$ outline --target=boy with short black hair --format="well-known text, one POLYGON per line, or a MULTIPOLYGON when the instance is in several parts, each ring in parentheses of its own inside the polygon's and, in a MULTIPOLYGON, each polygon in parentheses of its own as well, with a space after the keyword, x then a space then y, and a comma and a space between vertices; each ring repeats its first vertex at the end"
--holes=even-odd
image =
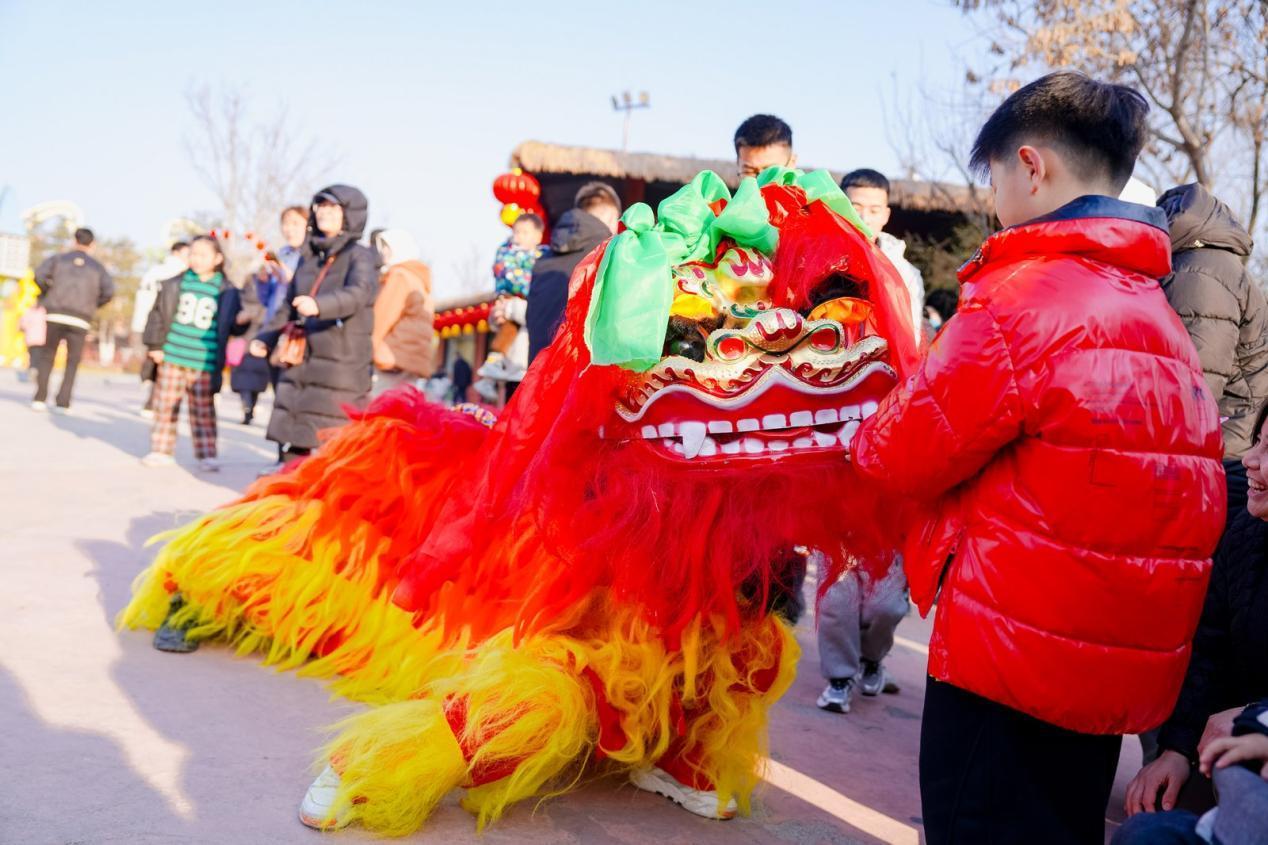
POLYGON ((1083 843, 1104 841, 1104 815, 1124 735, 1157 727, 1171 710, 1184 675, 1210 569, 1210 556, 1223 529, 1225 497, 1219 415, 1189 337, 1157 284, 1170 267, 1170 241, 1162 211, 1117 200, 1147 137, 1147 103, 1134 90, 1067 72, 1048 75, 1016 91, 985 123, 974 146, 972 166, 990 176, 998 217, 1007 228, 988 238, 960 272, 964 295, 957 313, 935 338, 920 369, 863 423, 850 449, 858 472, 923 504, 929 517, 909 538, 904 559, 913 599, 924 614, 939 600, 931 643, 919 762, 923 817, 929 845, 953 842, 1083 843))
POLYGON ((900 273, 911 300, 912 315, 917 344, 922 344, 925 292, 923 278, 919 270, 905 258, 906 242, 883 230, 890 220, 892 211, 889 204, 891 188, 889 180, 880 171, 864 168, 848 172, 841 181, 841 188, 873 234, 874 242, 900 273))
POLYGON ((792 131, 789 125, 774 115, 758 114, 747 118, 737 129, 733 138, 737 161, 737 170, 740 178, 754 177, 770 166, 794 167, 797 157, 793 151, 792 131))

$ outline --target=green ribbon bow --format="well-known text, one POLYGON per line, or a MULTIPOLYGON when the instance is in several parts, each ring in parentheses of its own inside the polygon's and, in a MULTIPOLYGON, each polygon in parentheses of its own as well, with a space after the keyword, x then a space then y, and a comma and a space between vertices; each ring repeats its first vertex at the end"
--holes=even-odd
POLYGON ((765 184, 777 183, 802 187, 809 201, 820 200, 871 237, 854 208, 825 170, 807 174, 788 168, 771 167, 755 178, 745 178, 732 196, 721 178, 712 171, 702 171, 689 183, 660 203, 657 220, 644 202, 632 205, 621 218, 627 228, 610 242, 598 270, 583 335, 594 364, 614 364, 642 373, 661 360, 674 293, 672 268, 690 261, 712 260, 723 237, 769 256, 775 253, 779 231, 769 223, 769 212, 759 190, 765 184), (728 200, 722 212, 716 215, 710 205, 720 200, 728 200))

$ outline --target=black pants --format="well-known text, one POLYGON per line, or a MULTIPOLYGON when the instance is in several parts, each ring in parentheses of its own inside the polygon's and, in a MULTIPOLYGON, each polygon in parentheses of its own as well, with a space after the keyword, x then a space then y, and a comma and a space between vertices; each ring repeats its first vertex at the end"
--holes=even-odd
POLYGON ((60 344, 64 341, 67 347, 67 353, 65 370, 58 394, 56 404, 64 409, 70 406, 74 382, 85 344, 86 331, 81 328, 51 322, 47 324, 46 344, 37 348, 32 353, 39 352, 38 356, 34 355, 37 374, 37 389, 33 401, 46 402, 51 374, 60 344))
MULTIPOLYGON (((930 677, 927 681, 920 751, 920 784, 927 845, 1101 845, 1104 840, 1106 808, 1117 766, 1122 737, 1081 734, 1063 729, 930 677)), ((1096 695, 1095 690, 1068 690, 1067 695, 1096 695)))

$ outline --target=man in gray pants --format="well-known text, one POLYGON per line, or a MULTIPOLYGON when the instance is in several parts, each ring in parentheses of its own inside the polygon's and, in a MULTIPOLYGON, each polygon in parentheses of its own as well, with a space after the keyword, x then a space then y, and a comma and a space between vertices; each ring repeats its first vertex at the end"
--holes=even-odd
POLYGON ((888 572, 877 581, 861 569, 851 569, 829 588, 819 605, 817 617, 817 631, 821 670, 828 684, 816 703, 821 709, 841 713, 848 713, 855 688, 867 696, 898 692, 898 687, 887 676, 882 663, 893 646, 895 629, 909 609, 908 592, 901 557, 896 557, 888 572))

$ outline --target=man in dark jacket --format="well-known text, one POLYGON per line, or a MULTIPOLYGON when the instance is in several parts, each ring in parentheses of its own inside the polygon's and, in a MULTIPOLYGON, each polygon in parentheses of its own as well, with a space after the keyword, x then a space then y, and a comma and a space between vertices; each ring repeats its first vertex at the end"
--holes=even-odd
POLYGON ((526 324, 529 335, 529 364, 552 342, 564 318, 572 272, 585 256, 615 233, 621 212, 621 204, 615 190, 605 183, 596 181, 584 185, 575 196, 574 208, 564 213, 556 223, 551 233, 550 254, 538 259, 533 270, 533 278, 527 301, 526 324))
POLYGON ((65 413, 70 406, 74 382, 92 317, 97 309, 107 304, 114 295, 113 281, 103 265, 93 258, 94 236, 91 230, 79 227, 74 234, 75 247, 71 251, 45 259, 35 271, 35 279, 40 291, 38 305, 46 310, 47 330, 45 345, 32 350, 37 373, 37 388, 32 404, 33 409, 40 412, 45 411, 51 373, 60 343, 65 342, 67 347, 66 367, 57 398, 55 411, 65 413))
POLYGON ((1183 321, 1197 349, 1208 385, 1219 404, 1225 448, 1225 463, 1229 478, 1228 512, 1235 515, 1246 503, 1246 478, 1239 459, 1251 446, 1250 434, 1258 410, 1268 396, 1268 302, 1244 266, 1253 246, 1251 237, 1227 206, 1197 183, 1171 188, 1156 203, 1168 216, 1173 255, 1173 272, 1161 281, 1167 299, 1183 321))
POLYGON ((287 302, 251 344, 251 354, 265 356, 277 343, 284 325, 291 320, 300 323, 306 332, 307 352, 304 362, 283 371, 266 437, 279 444, 283 455, 303 456, 318 445, 317 431, 346 423, 343 406, 364 407, 371 389, 373 305, 378 285, 373 253, 358 242, 365 228, 369 211, 364 193, 348 185, 333 185, 320 191, 313 199, 309 220, 309 237, 288 292, 287 302))

